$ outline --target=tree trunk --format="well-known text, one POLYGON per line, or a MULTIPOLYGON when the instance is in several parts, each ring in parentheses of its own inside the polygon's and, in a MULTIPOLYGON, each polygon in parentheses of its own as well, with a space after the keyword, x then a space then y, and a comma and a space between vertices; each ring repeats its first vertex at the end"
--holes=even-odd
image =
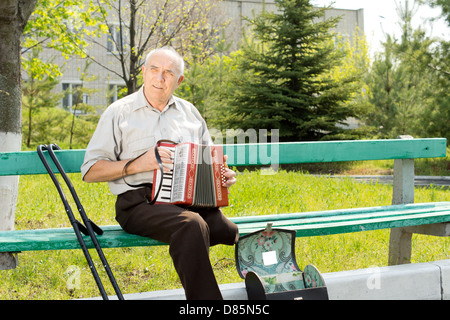
MULTIPOLYGON (((11 151, 17 151, 21 149, 21 100, 22 96, 21 85, 21 40, 24 29, 30 15, 34 9, 37 0, 0 0, 0 47, 0 152, 11 151)), ((18 187, 18 176, 8 176, 6 177, 0 177, 0 231, 14 229, 14 221, 18 187)), ((0 256, 0 269, 14 268, 18 262, 14 254, 2 253, 0 256)))

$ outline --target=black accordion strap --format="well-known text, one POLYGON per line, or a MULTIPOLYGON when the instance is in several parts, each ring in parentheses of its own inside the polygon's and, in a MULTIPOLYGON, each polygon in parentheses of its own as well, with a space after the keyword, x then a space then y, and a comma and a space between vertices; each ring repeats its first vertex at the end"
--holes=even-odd
MULTIPOLYGON (((162 187, 163 177, 163 167, 161 158, 159 152, 157 148, 159 144, 164 142, 174 144, 178 144, 170 140, 159 140, 156 145, 154 149, 155 153, 155 157, 158 163, 160 172, 161 172, 160 179, 159 187, 153 199, 151 199, 151 195, 149 196, 146 195, 145 198, 148 204, 153 205, 158 197, 159 194, 162 187)), ((144 187, 148 187, 152 190, 153 185, 149 183, 137 184, 138 185, 128 183, 125 178, 126 174, 126 170, 131 163, 139 158, 145 154, 147 152, 145 152, 135 158, 128 161, 125 165, 122 171, 122 177, 125 183, 129 186, 135 188, 144 187)))

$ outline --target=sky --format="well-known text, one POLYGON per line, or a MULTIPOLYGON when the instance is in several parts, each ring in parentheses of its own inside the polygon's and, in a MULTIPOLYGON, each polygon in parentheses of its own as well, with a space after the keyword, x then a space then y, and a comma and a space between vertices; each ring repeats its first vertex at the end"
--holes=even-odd
MULTIPOLYGON (((314 6, 326 6, 332 4, 332 7, 342 9, 364 9, 364 31, 372 54, 381 49, 380 43, 385 40, 385 33, 396 35, 398 39, 400 34, 399 19, 396 9, 396 2, 404 6, 405 0, 326 0, 310 0, 314 6)), ((427 6, 420 6, 413 18, 413 28, 422 25, 428 31, 427 35, 438 37, 450 40, 450 29, 444 20, 440 19, 432 24, 428 21, 431 18, 439 17, 441 12, 440 8, 431 8, 427 6)), ((409 1, 411 7, 412 0, 409 1)))

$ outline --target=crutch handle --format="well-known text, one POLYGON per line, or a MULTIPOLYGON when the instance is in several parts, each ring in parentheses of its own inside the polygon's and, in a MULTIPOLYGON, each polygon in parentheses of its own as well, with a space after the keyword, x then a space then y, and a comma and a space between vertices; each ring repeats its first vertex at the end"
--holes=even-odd
POLYGON ((90 224, 93 230, 97 235, 101 235, 103 234, 103 230, 97 225, 92 221, 89 219, 88 221, 90 224))
POLYGON ((89 233, 87 229, 80 221, 76 220, 73 222, 76 223, 78 225, 78 229, 86 236, 89 236, 89 233))

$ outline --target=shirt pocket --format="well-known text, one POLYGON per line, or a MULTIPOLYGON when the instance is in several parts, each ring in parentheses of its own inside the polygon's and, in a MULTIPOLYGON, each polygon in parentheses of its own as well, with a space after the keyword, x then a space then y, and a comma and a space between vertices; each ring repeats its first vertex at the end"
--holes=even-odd
POLYGON ((141 138, 133 141, 129 143, 127 148, 128 148, 130 156, 132 157, 136 157, 148 151, 150 148, 155 147, 156 143, 154 135, 149 137, 141 138))

